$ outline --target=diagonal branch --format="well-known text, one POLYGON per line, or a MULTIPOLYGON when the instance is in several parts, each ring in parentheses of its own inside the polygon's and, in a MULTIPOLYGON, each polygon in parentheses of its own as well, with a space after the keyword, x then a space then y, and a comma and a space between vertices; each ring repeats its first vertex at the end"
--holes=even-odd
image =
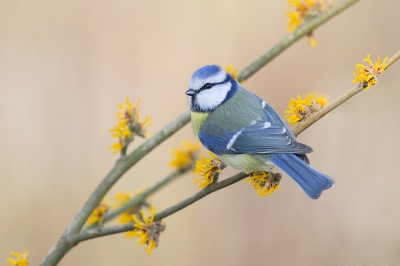
MULTIPOLYGON (((202 190, 174 205, 154 215, 154 221, 158 221, 171 215, 177 212, 210 194, 218 190, 231 185, 247 177, 248 175, 242 172, 219 182, 211 184, 202 190)), ((307 118, 304 123, 300 125, 296 131, 293 131, 294 135, 297 136, 322 117, 327 114, 365 88, 360 82, 353 88, 346 92, 330 104, 307 118), (331 104, 333 106, 328 108, 331 104)), ((71 237, 71 241, 75 242, 79 242, 103 236, 129 231, 134 229, 134 222, 129 224, 106 227, 100 227, 80 233, 78 235, 71 237)), ((400 51, 386 61, 388 65, 386 69, 400 58, 400 51)))
MULTIPOLYGON (((139 194, 135 196, 123 205, 118 208, 107 213, 103 220, 103 224, 134 207, 137 207, 143 204, 148 197, 156 192, 174 180, 186 173, 194 167, 191 163, 189 166, 175 170, 175 171, 159 181, 139 194)), ((89 230, 99 226, 100 225, 96 223, 87 227, 87 228, 83 230, 89 230)))
MULTIPOLYGON (((68 228, 66 233, 76 233, 81 230, 84 224, 94 208, 98 205, 101 200, 109 190, 117 181, 122 175, 141 159, 157 146, 185 125, 190 122, 190 112, 188 110, 180 116, 130 154, 121 158, 110 172, 98 186, 78 213, 68 228)), ((252 63, 239 74, 239 80, 242 81, 248 79, 265 65, 298 40, 310 32, 347 8, 360 0, 344 0, 312 19, 305 22, 296 29, 293 33, 289 34, 270 50, 252 63)))
POLYGON ((141 159, 165 140, 175 133, 190 121, 189 111, 187 111, 173 121, 128 155, 118 159, 116 164, 98 186, 81 209, 76 216, 70 225, 67 230, 67 234, 72 232, 76 233, 80 231, 93 210, 109 190, 119 179, 125 173, 141 159))
MULTIPOLYGON (((220 182, 211 184, 202 190, 180 202, 154 215, 154 221, 158 221, 177 212, 199 200, 208 195, 212 193, 235 183, 247 177, 248 175, 242 172, 220 182)), ((134 222, 129 224, 119 225, 115 226, 103 227, 99 227, 82 232, 74 236, 69 237, 69 241, 74 242, 80 242, 94 238, 102 236, 114 234, 129 231, 134 229, 134 222)))
POLYGON ((269 50, 253 62, 247 67, 239 74, 238 79, 241 82, 246 80, 281 53, 297 41, 303 37, 310 33, 315 29, 349 7, 360 0, 345 0, 336 4, 331 8, 312 19, 308 20, 295 29, 296 30, 286 36, 279 42, 269 50))
MULTIPOLYGON (((78 235, 91 213, 110 189, 119 179, 125 173, 142 158, 146 155, 161 143, 172 135, 184 126, 190 122, 190 113, 188 109, 181 115, 128 155, 118 160, 116 164, 110 171, 96 188, 74 218, 63 235, 48 253, 41 265, 43 266, 56 265, 70 249, 80 242, 70 240, 78 235)), ((355 3, 360 0, 343 0, 327 11, 312 19, 305 22, 266 53, 256 60, 239 74, 239 80, 242 81, 247 79, 278 55, 285 50, 302 37, 355 3)), ((218 185, 220 182, 212 185, 218 185)))
MULTIPOLYGON (((313 113, 305 120, 297 124, 292 131, 296 136, 303 132, 303 131, 333 110, 349 99, 365 89, 367 87, 360 82, 341 96, 323 108, 317 112, 313 113)), ((387 66, 385 70, 400 58, 400 51, 399 51, 385 62, 387 66)))

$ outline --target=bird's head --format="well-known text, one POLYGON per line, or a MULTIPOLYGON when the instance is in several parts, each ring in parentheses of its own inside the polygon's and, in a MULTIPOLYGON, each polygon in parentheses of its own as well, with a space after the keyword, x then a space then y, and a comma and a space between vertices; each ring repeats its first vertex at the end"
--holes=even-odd
POLYGON ((186 91, 188 98, 191 110, 195 112, 207 112, 212 111, 233 96, 237 89, 237 82, 226 72, 217 65, 206 65, 195 71, 190 80, 189 86, 189 90, 186 91))

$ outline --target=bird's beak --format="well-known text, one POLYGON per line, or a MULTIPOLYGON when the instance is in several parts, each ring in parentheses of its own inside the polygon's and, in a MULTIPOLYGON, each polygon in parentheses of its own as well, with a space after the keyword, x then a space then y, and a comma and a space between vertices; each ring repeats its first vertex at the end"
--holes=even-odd
POLYGON ((194 90, 190 89, 185 92, 188 96, 192 96, 196 94, 196 92, 194 90))

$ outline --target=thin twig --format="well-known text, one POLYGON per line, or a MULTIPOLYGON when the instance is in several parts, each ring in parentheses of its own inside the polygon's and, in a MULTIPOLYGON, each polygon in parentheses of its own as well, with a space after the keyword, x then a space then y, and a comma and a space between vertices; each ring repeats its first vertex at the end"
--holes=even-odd
MULTIPOLYGON (((123 205, 118 208, 107 213, 103 220, 103 224, 134 207, 137 207, 143 204, 148 197, 167 185, 174 180, 186 173, 193 168, 192 164, 189 166, 184 168, 180 168, 175 171, 164 178, 149 188, 145 190, 131 199, 123 205)), ((100 225, 94 224, 90 226, 83 230, 90 230, 100 225)))
POLYGON ((386 66, 385 70, 395 62, 400 59, 400 51, 399 51, 395 54, 385 62, 386 66))
MULTIPOLYGON (((154 215, 154 221, 158 221, 175 213, 190 205, 204 197, 216 191, 233 184, 247 177, 248 175, 244 173, 238 173, 238 174, 217 183, 210 184, 209 186, 180 202, 154 215)), ((114 234, 129 231, 134 229, 134 222, 133 223, 121 225, 105 227, 100 227, 85 231, 78 234, 69 238, 69 241, 74 242, 79 242, 102 236, 114 234)))
MULTIPOLYGON (((323 108, 317 112, 313 113, 309 116, 303 121, 297 124, 292 131, 297 136, 310 126, 316 122, 321 118, 336 108, 349 99, 365 89, 365 87, 362 83, 358 83, 341 96, 323 108)), ((400 58, 400 51, 399 51, 389 59, 386 62, 387 68, 386 66, 385 70, 400 58)))
POLYGON ((310 33, 315 29, 355 3, 360 0, 345 0, 336 4, 331 8, 297 27, 292 33, 287 35, 279 42, 273 47, 264 54, 258 58, 242 71, 240 73, 238 76, 238 80, 241 82, 248 79, 250 77, 281 53, 297 41, 306 35, 310 33))

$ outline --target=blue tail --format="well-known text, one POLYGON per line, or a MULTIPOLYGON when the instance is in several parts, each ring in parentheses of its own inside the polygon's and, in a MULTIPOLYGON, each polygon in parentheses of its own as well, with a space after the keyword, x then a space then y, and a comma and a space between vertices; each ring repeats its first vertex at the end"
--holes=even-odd
POLYGON ((274 164, 280 168, 290 176, 306 193, 309 197, 313 199, 317 199, 321 195, 322 191, 333 186, 334 180, 330 177, 322 173, 317 171, 309 166, 300 159, 294 154, 285 154, 274 154, 269 158, 274 164))

